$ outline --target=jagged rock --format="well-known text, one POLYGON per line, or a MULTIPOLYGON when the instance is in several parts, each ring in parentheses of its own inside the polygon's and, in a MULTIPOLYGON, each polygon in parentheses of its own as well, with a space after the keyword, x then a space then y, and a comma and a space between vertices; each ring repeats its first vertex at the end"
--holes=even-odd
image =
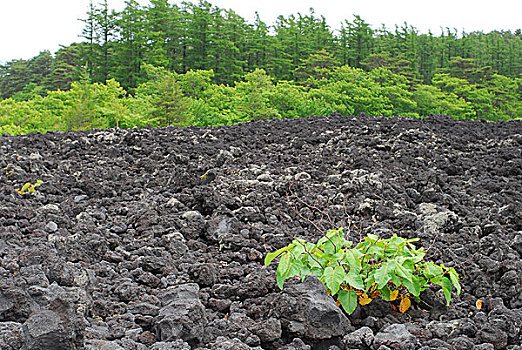
POLYGON ((340 336, 353 329, 349 320, 331 297, 326 294, 326 290, 323 284, 317 278, 309 276, 304 282, 286 287, 284 295, 276 301, 275 307, 276 311, 281 318, 283 327, 289 332, 298 336, 314 339, 328 339, 334 337, 340 336))
POLYGON ((391 349, 402 350, 413 350, 417 348, 418 344, 417 338, 409 332, 404 324, 391 324, 378 332, 374 338, 374 347, 378 349, 382 346, 385 346, 391 349))
POLYGON ((204 328, 207 322, 207 317, 205 308, 199 298, 199 285, 191 283, 169 288, 161 298, 162 307, 158 316, 154 319, 154 324, 160 341, 172 341, 180 338, 186 341, 201 340, 204 335, 204 328))
POLYGON ((280 338, 282 334, 281 322, 277 319, 271 318, 265 321, 257 322, 255 326, 251 328, 251 331, 257 335, 260 338, 261 342, 272 342, 280 338))
POLYGON ((188 343, 187 343, 182 340, 178 339, 171 342, 158 342, 152 345, 153 346, 149 349, 152 350, 191 350, 191 348, 188 343))
POLYGON ((359 349, 368 348, 373 344, 374 336, 373 331, 368 327, 364 326, 348 334, 343 337, 342 342, 346 348, 355 348, 359 349))
POLYGON ((284 350, 311 350, 312 347, 310 345, 306 345, 301 338, 294 338, 291 343, 284 346, 279 349, 284 350))
POLYGON ((86 345, 85 350, 125 350, 124 348, 119 345, 116 341, 96 340, 92 340, 86 345))
POLYGON ((23 325, 19 323, 13 322, 0 322, 0 349, 5 350, 18 350, 22 348, 23 342, 23 331, 22 329, 23 325))
POLYGON ((262 347, 251 347, 243 342, 236 338, 230 339, 223 337, 218 337, 215 342, 209 344, 208 349, 211 350, 262 350, 262 347))
POLYGON ((72 327, 72 323, 67 320, 63 320, 58 313, 48 310, 44 310, 34 314, 23 324, 24 346, 29 350, 46 350, 51 349, 62 350, 67 350, 73 348, 77 335, 72 327))

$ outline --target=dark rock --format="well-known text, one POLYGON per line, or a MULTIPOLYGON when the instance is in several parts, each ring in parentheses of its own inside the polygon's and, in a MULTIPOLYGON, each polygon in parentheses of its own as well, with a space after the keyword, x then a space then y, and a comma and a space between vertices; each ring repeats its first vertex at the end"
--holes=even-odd
POLYGON ((448 340, 448 343, 453 346, 456 350, 468 350, 473 348, 474 344, 474 343, 469 337, 465 336, 460 336, 455 338, 448 340))
POLYGON ((33 350, 46 350, 51 349, 62 350, 67 350, 73 348, 77 337, 73 329, 71 324, 61 319, 60 315, 55 312, 49 310, 45 310, 32 315, 23 325, 24 338, 25 348, 33 350))
POLYGON ((404 324, 391 324, 380 331, 375 335, 374 340, 374 347, 378 348, 383 345, 389 347, 390 349, 405 350, 414 349, 418 346, 418 342, 415 336, 414 336, 409 332, 404 324))
POLYGON ((129 305, 128 309, 127 309, 129 313, 135 314, 153 316, 157 316, 159 313, 159 307, 146 302, 144 303, 138 303, 129 305))
POLYGON ((206 225, 206 221, 201 213, 197 211, 188 211, 182 214, 182 218, 185 220, 184 224, 181 229, 181 232, 186 239, 197 239, 203 231, 206 225))
POLYGON ((307 345, 299 338, 294 338, 292 342, 280 348, 282 350, 310 350, 313 348, 309 345, 307 345))
POLYGON ((419 350, 421 349, 424 350, 455 350, 455 348, 451 345, 444 341, 440 339, 435 338, 430 340, 423 343, 419 350))
POLYGON ((23 342, 23 335, 22 324, 14 322, 0 322, 0 349, 5 350, 18 350, 22 348, 23 342))
POLYGON ((149 346, 155 343, 156 341, 156 337, 153 333, 149 331, 146 331, 139 335, 139 341, 144 344, 148 346, 149 346))
POLYGON ((258 347, 253 348, 236 338, 231 339, 223 337, 218 337, 215 342, 208 345, 208 350, 262 350, 262 348, 258 347))
POLYGON ((122 347, 115 341, 99 340, 92 340, 86 345, 85 350, 127 350, 122 347))
POLYGON ((342 342, 346 348, 354 348, 360 349, 369 348, 373 343, 374 339, 374 335, 372 330, 368 327, 362 327, 348 334, 343 337, 342 342))
POLYGON ((269 320, 258 322, 253 328, 252 326, 251 331, 257 335, 260 338, 261 342, 272 342, 280 338, 282 334, 281 322, 277 319, 273 318, 267 319, 269 320))
POLYGON ((199 299, 199 288, 197 284, 185 284, 176 287, 172 287, 165 292, 162 298, 162 307, 154 322, 154 326, 160 341, 170 341, 181 338, 186 341, 201 341, 204 335, 204 328, 208 321, 205 308, 199 299))
POLYGON ((496 350, 505 348, 508 343, 508 337, 507 333, 501 330, 496 327, 488 325, 484 325, 482 329, 477 332, 477 337, 481 342, 493 344, 493 345, 496 350))
POLYGON ((485 343, 481 344, 473 346, 472 350, 495 350, 495 348, 493 344, 488 343, 485 343))
POLYGON ((196 264, 190 268, 189 273, 196 283, 203 287, 208 286, 212 286, 216 281, 216 269, 214 264, 204 263, 206 264, 196 264))
POLYGON ((187 343, 182 340, 178 339, 171 342, 158 342, 154 343, 150 349, 151 350, 191 350, 191 347, 187 343))
POLYGON ((8 297, 4 295, 0 291, 0 317, 1 317, 15 306, 12 300, 8 297))
POLYGON ((334 299, 327 295, 324 285, 315 277, 307 277, 304 282, 285 287, 285 293, 278 299, 274 305, 276 311, 282 319, 281 323, 287 331, 298 336, 313 339, 327 339, 340 336, 353 329, 348 319, 335 302, 334 299))

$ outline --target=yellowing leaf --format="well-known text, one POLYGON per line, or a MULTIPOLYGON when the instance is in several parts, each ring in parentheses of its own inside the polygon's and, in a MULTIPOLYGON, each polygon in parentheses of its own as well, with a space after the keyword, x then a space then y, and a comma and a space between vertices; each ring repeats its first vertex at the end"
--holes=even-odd
POLYGON ((484 301, 480 299, 479 298, 476 302, 476 306, 478 310, 481 310, 483 306, 484 301))
POLYGON ((404 314, 410 307, 411 305, 411 300, 408 298, 410 297, 404 297, 401 301, 401 302, 399 306, 399 311, 404 314))
POLYGON ((369 297, 365 292, 358 297, 359 304, 363 306, 369 304, 373 299, 369 297))
POLYGON ((398 290, 395 290, 391 292, 390 295, 390 301, 393 301, 397 299, 399 292, 398 290))
POLYGON ((379 290, 376 290, 370 294, 369 297, 372 299, 374 299, 380 296, 381 294, 379 290))

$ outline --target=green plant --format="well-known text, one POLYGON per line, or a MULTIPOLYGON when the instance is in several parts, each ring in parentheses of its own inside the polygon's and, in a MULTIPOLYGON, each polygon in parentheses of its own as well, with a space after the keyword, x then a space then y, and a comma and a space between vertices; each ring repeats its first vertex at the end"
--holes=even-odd
POLYGON ((36 187, 37 187, 44 183, 43 182, 42 180, 36 180, 38 181, 34 184, 33 184, 29 182, 25 183, 21 188, 15 190, 19 193, 23 195, 26 194, 36 194, 36 187))
POLYGON ((378 297, 391 302, 400 300, 398 310, 403 313, 411 306, 411 294, 419 301, 419 294, 432 284, 441 286, 448 306, 451 300, 452 285, 456 290, 456 294, 460 295, 459 275, 453 267, 447 267, 424 260, 426 253, 422 247, 417 249, 413 244, 418 238, 409 239, 401 238, 394 234, 391 238, 384 239, 372 234, 367 235, 362 242, 353 247, 353 242, 347 240, 342 229, 329 231, 315 244, 297 238, 289 245, 265 256, 265 265, 269 265, 275 258, 280 257, 276 275, 277 284, 282 290, 286 279, 299 275, 303 281, 307 275, 315 275, 323 282, 329 295, 337 296, 337 303, 349 314, 354 312, 358 304, 365 305, 378 297))

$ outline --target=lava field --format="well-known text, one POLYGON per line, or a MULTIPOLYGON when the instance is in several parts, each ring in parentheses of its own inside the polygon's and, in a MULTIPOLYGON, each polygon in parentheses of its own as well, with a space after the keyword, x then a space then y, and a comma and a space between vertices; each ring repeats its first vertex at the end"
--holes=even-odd
POLYGON ((442 115, 421 119, 333 116, 275 120, 212 128, 115 129, 0 137, 0 349, 7 350, 146 350, 234 350, 253 349, 308 350, 390 349, 521 350, 522 334, 522 121, 491 123, 476 121, 458 121, 442 115), (393 310, 392 303, 376 300, 347 316, 317 278, 289 279, 281 291, 275 280, 276 264, 264 266, 264 255, 290 243, 295 236, 317 241, 328 229, 343 227, 350 239, 356 242, 366 235, 420 237, 418 244, 428 249, 427 259, 456 268, 463 290, 447 307, 439 287, 429 287, 404 315, 393 310), (43 184, 21 190, 25 183, 36 184, 39 179, 43 184))

